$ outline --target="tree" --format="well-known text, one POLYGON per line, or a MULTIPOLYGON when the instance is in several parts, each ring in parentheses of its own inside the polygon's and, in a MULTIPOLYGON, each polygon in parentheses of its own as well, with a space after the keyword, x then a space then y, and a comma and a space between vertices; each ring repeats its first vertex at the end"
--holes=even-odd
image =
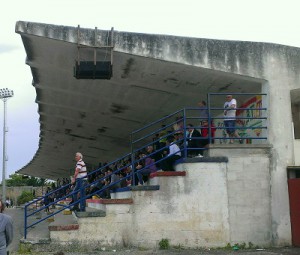
POLYGON ((18 205, 27 203, 28 202, 34 199, 34 197, 32 193, 27 191, 23 191, 21 195, 18 197, 17 201, 18 205))
POLYGON ((34 187, 43 186, 47 184, 45 179, 41 178, 38 178, 30 176, 26 176, 18 174, 12 174, 9 179, 6 180, 6 184, 8 187, 15 186, 32 186, 34 187))
POLYGON ((17 174, 14 174, 10 175, 10 178, 6 180, 6 184, 8 187, 15 186, 26 186, 26 182, 23 178, 22 175, 17 174))

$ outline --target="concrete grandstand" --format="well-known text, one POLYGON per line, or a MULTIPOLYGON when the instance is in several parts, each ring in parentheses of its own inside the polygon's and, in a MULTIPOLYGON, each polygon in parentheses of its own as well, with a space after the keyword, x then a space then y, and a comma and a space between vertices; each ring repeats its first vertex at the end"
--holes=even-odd
MULTIPOLYGON (((30 66, 33 78, 33 85, 36 89, 41 125, 39 149, 30 163, 19 170, 19 173, 52 179, 69 176, 74 152, 79 151, 83 152, 86 162, 93 166, 97 166, 99 162, 112 160, 130 151, 130 132, 186 106, 194 106, 209 93, 227 92, 248 93, 267 93, 267 98, 263 105, 268 108, 268 125, 267 134, 268 140, 257 146, 227 146, 217 145, 209 152, 214 156, 227 156, 230 163, 218 167, 218 176, 221 187, 216 184, 219 194, 226 194, 221 191, 226 188, 232 203, 224 204, 222 216, 225 223, 224 240, 249 241, 259 229, 264 244, 291 245, 291 227, 287 178, 287 167, 299 165, 300 161, 295 155, 298 150, 298 131, 293 131, 292 122, 297 129, 299 125, 300 81, 300 49, 276 44, 189 38, 175 36, 142 34, 116 31, 111 39, 108 31, 81 28, 78 38, 78 28, 19 21, 16 25, 16 33, 20 33, 27 56, 26 63, 30 66), (102 46, 112 39, 114 44, 113 61, 113 77, 109 80, 87 80, 74 78, 73 71, 78 51, 78 43, 92 47, 80 56, 85 60, 91 60, 93 48, 102 46), (249 216, 252 204, 245 205, 248 196, 260 197, 262 190, 264 202, 251 201, 260 205, 255 210, 265 216, 263 223, 257 221, 259 213, 253 219, 249 216), (253 223, 257 228, 250 234, 237 226, 242 222, 245 215, 249 226, 253 223), (252 180, 259 186, 254 189, 245 185, 252 180), (248 169, 257 170, 262 169, 253 176, 247 173, 248 169), (236 216, 240 210, 238 202, 245 212, 236 216), (229 175, 223 176, 223 169, 227 169, 229 175), (237 185, 244 180, 244 185, 237 185), (226 221, 227 216, 233 220, 226 221), (243 199, 237 199, 240 194, 243 199)), ((101 58, 107 57, 107 49, 99 49, 101 58)), ((222 107, 223 100, 213 102, 215 107, 222 107)), ((195 174, 195 166, 185 166, 189 169, 195 174)), ((203 169, 208 178, 211 174, 203 169)), ((224 202, 229 197, 224 195, 224 202)))

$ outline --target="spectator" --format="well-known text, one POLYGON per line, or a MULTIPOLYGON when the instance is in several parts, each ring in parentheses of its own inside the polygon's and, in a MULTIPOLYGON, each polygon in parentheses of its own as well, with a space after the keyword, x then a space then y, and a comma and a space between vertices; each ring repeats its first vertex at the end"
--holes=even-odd
POLYGON ((205 121, 202 121, 201 132, 201 136, 205 138, 206 137, 207 139, 200 140, 201 147, 205 147, 210 142, 209 139, 209 135, 211 135, 211 142, 214 143, 214 140, 216 129, 212 121, 210 128, 207 120, 203 120, 205 121), (211 134, 209 134, 209 129, 211 130, 211 134))
POLYGON ((175 134, 179 133, 183 133, 183 118, 181 117, 176 117, 176 122, 173 126, 173 130, 175 133, 175 134))
POLYGON ((11 203, 10 199, 8 197, 5 202, 6 203, 6 207, 9 208, 11 203))
POLYGON ((108 199, 112 198, 110 196, 110 189, 109 185, 111 184, 111 176, 112 170, 111 168, 107 168, 107 171, 105 173, 106 178, 103 181, 103 188, 102 186, 103 191, 99 194, 101 198, 108 199))
POLYGON ((207 120, 208 120, 208 112, 209 114, 208 110, 207 105, 205 101, 200 101, 198 104, 198 105, 200 109, 199 115, 200 119, 200 125, 202 125, 202 121, 207 120))
POLYGON ((184 138, 183 133, 175 133, 174 136, 174 142, 176 142, 176 144, 180 147, 178 148, 183 149, 184 145, 183 147, 184 143, 184 138))
MULTIPOLYGON (((73 200, 74 204, 76 201, 77 203, 78 197, 79 192, 82 198, 83 197, 85 196, 84 188, 83 190, 82 187, 85 186, 87 179, 87 169, 85 164, 83 160, 83 155, 79 152, 78 151, 75 155, 76 164, 75 168, 75 172, 73 177, 72 184, 76 185, 75 186, 74 189, 73 200)), ((85 211, 85 201, 83 200, 81 201, 80 202, 80 211, 85 211)), ((71 210, 78 211, 79 211, 79 203, 75 204, 71 210)))
POLYGON ((48 193, 46 191, 46 194, 44 195, 44 199, 43 203, 44 201, 44 206, 47 206, 45 207, 45 211, 48 215, 50 212, 50 210, 48 204, 49 206, 50 200, 48 193))
MULTIPOLYGON (((226 101, 224 104, 224 124, 226 131, 230 138, 230 143, 234 143, 233 137, 234 138, 240 138, 235 128, 236 116, 236 111, 237 103, 236 99, 234 99, 232 95, 227 95, 226 97, 226 101)), ((239 139, 239 142, 241 143, 244 141, 241 139, 239 139)))
POLYGON ((127 186, 127 181, 125 177, 126 177, 126 173, 125 172, 121 172, 119 176, 120 176, 121 181, 120 182, 120 187, 122 188, 127 186))
MULTIPOLYGON (((181 158, 181 153, 180 149, 177 144, 172 141, 174 141, 174 137, 173 136, 169 136, 167 140, 167 144, 169 147, 169 151, 165 158, 162 162, 162 170, 165 171, 175 171, 174 166, 175 161, 181 158)), ((166 150, 165 153, 167 153, 166 150)))
POLYGON ((120 188, 121 183, 120 183, 119 179, 120 181, 120 177, 118 173, 116 174, 117 173, 112 173, 111 177, 109 178, 111 179, 110 183, 113 184, 113 185, 109 187, 110 194, 114 189, 120 188))
POLYGON ((97 181, 97 182, 91 185, 90 188, 90 193, 88 194, 92 194, 100 190, 101 190, 104 185, 104 181, 103 180, 99 180, 104 177, 104 174, 101 174, 97 176, 95 181, 97 181))
POLYGON ((8 245, 12 242, 13 238, 13 221, 11 217, 9 215, 3 214, 4 209, 4 205, 1 200, 0 203, 0 253, 1 255, 5 255, 8 254, 7 249, 8 245))
POLYGON ((150 174, 157 171, 157 170, 154 159, 149 156, 148 157, 146 153, 141 153, 141 163, 137 166, 137 170, 139 170, 137 173, 138 180, 138 184, 139 186, 144 184, 143 176, 148 178, 150 174), (141 169, 143 170, 140 170, 141 169))
POLYGON ((203 151, 200 149, 198 148, 202 148, 201 142, 200 140, 201 136, 200 132, 196 129, 194 127, 192 124, 188 124, 187 127, 188 130, 187 141, 188 155, 192 157, 195 156, 199 155, 197 154, 203 155, 203 151))
MULTIPOLYGON (((146 151, 147 149, 147 153, 149 156, 151 158, 156 162, 160 160, 161 158, 161 153, 155 152, 153 147, 152 145, 148 145, 146 151)), ((159 168, 160 164, 161 163, 156 163, 156 167, 159 168)))

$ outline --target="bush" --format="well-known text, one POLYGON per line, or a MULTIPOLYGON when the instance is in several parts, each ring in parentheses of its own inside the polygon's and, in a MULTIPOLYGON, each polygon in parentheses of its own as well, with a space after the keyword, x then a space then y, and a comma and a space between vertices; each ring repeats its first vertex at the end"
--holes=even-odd
POLYGON ((159 243, 160 249, 165 250, 169 249, 169 240, 167 239, 162 239, 159 243))
POLYGON ((23 191, 21 195, 17 198, 17 201, 18 205, 27 203, 28 202, 33 200, 34 198, 33 194, 32 193, 27 191, 23 191))

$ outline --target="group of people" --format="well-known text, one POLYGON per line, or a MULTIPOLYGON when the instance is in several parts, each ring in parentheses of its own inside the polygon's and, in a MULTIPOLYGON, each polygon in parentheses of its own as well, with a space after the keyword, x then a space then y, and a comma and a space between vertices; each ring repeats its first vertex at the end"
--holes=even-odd
MULTIPOLYGON (((199 104, 200 109, 199 126, 195 127, 190 123, 184 129, 182 116, 176 117, 175 123, 169 132, 164 124, 162 126, 159 133, 154 136, 153 143, 135 154, 135 164, 131 164, 131 158, 124 159, 104 168, 100 173, 92 175, 88 180, 86 165, 83 160, 83 155, 78 152, 75 155, 76 164, 74 175, 71 181, 74 193, 71 202, 75 204, 72 209, 76 211, 80 210, 85 211, 85 201, 83 200, 77 203, 79 198, 88 194, 94 194, 99 191, 98 195, 103 198, 110 198, 110 192, 115 189, 132 185, 143 185, 151 173, 158 171, 175 171, 174 163, 182 157, 183 149, 186 145, 189 157, 203 156, 203 152, 209 143, 213 143, 216 129, 213 123, 209 118, 209 113, 205 101, 201 101, 199 104), (89 181, 92 185, 87 189, 80 189, 89 181), (120 169, 117 173, 113 171, 120 169), (132 178, 133 174, 135 178, 132 178)), ((227 95, 224 107, 224 126, 230 138, 230 143, 233 143, 234 138, 240 138, 235 128, 236 112, 237 102, 231 95, 227 95)))
POLYGON ((72 199, 71 203, 75 205, 70 209, 73 211, 85 211, 85 200, 80 200, 80 197, 84 197, 90 195, 97 194, 97 196, 102 198, 107 199, 111 198, 110 193, 117 188, 129 186, 132 184, 132 178, 130 177, 131 167, 131 159, 127 158, 111 165, 108 165, 99 172, 88 177, 87 170, 86 166, 83 160, 83 156, 79 151, 75 155, 76 164, 74 174, 72 178, 71 183, 73 187, 72 191, 73 191, 72 199), (89 187, 85 189, 81 189, 88 183, 90 183, 89 187), (115 170, 120 169, 116 174, 115 170))

